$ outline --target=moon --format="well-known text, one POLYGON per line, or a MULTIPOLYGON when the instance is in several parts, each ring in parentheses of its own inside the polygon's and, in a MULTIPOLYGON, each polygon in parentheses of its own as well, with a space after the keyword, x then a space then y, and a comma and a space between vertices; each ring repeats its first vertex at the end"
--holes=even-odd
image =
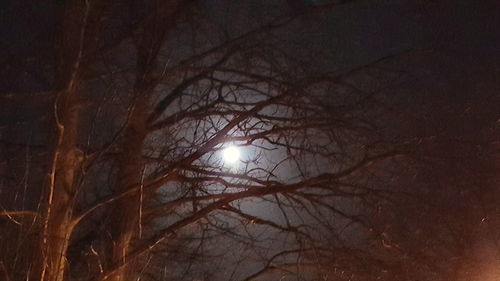
POLYGON ((229 146, 223 150, 223 160, 228 163, 233 164, 240 160, 240 151, 237 147, 233 146, 229 146))

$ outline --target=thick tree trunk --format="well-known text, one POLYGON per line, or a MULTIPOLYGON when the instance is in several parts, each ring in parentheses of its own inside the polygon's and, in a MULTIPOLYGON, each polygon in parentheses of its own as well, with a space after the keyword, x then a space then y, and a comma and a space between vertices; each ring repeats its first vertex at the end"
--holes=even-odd
POLYGON ((89 11, 89 6, 70 5, 64 6, 62 27, 57 50, 59 57, 59 66, 56 72, 57 81, 56 86, 59 92, 54 105, 55 141, 53 152, 52 164, 49 174, 48 186, 43 199, 40 219, 42 231, 40 253, 38 258, 34 261, 35 267, 32 272, 36 277, 32 280, 51 281, 64 281, 68 263, 66 255, 72 233, 74 229, 73 214, 78 181, 83 160, 83 153, 77 148, 79 124, 79 77, 81 72, 86 28, 89 11))
POLYGON ((40 223, 42 230, 40 256, 34 261, 35 267, 32 272, 38 277, 33 280, 52 281, 63 281, 67 263, 66 258, 66 254, 70 238, 74 227, 72 223, 73 207, 76 191, 75 184, 77 181, 83 158, 81 152, 76 148, 78 123, 78 114, 76 99, 76 91, 73 86, 72 89, 61 93, 61 98, 63 102, 57 104, 64 108, 57 114, 62 119, 56 120, 57 139, 54 151, 52 166, 49 176, 48 188, 44 198, 44 202, 42 212, 40 218, 40 223))
MULTIPOLYGON (((136 237, 139 232, 140 226, 140 206, 142 197, 140 190, 126 197, 119 200, 112 208, 110 218, 109 230, 113 239, 113 246, 110 254, 111 258, 110 265, 128 264, 123 269, 118 271, 107 280, 118 281, 123 281, 132 278, 126 278, 133 274, 134 268, 134 263, 128 263, 127 258, 132 248, 132 240, 136 237)), ((141 95, 137 100, 130 116, 130 121, 127 127, 122 145, 122 153, 118 163, 118 186, 116 191, 120 193, 137 186, 141 184, 143 167, 142 154, 143 145, 147 134, 146 124, 147 114, 147 95, 141 95)))
MULTIPOLYGON (((184 0, 175 0, 173 1, 153 1, 154 8, 146 20, 142 29, 137 35, 137 73, 134 90, 135 101, 129 119, 121 147, 121 156, 118 160, 118 186, 116 192, 120 193, 140 185, 144 167, 142 159, 143 146, 148 133, 147 126, 150 112, 149 103, 155 87, 159 81, 153 74, 157 57, 169 28, 174 24, 182 10, 189 2, 184 0)), ((135 280, 136 265, 135 261, 128 261, 127 258, 133 249, 132 241, 140 235, 140 211, 142 198, 141 189, 116 202, 110 214, 111 221, 108 226, 113 240, 112 248, 108 256, 108 263, 109 267, 124 265, 106 280, 115 281, 135 280)))
POLYGON ((76 174, 80 167, 81 157, 75 148, 70 144, 71 140, 62 145, 58 154, 55 183, 53 189, 49 195, 49 203, 46 215, 44 245, 45 268, 42 272, 42 281, 63 281, 66 268, 66 254, 70 237, 73 231, 72 219, 75 190, 73 189, 76 178, 76 174))

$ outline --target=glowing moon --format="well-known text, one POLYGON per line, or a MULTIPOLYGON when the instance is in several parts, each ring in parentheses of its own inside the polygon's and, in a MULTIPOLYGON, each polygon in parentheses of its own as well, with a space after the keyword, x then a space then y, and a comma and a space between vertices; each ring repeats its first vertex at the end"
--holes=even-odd
POLYGON ((230 163, 236 163, 240 158, 240 152, 238 148, 234 146, 232 146, 225 148, 223 151, 223 158, 225 162, 230 163))

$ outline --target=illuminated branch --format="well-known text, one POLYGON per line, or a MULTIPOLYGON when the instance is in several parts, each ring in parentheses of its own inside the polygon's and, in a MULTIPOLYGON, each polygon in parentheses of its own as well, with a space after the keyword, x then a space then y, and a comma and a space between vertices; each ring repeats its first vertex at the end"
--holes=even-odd
POLYGON ((224 209, 229 204, 235 201, 253 197, 262 197, 273 194, 290 192, 313 185, 317 185, 347 176, 351 174, 364 166, 371 164, 375 161, 384 159, 396 155, 395 151, 371 157, 366 157, 361 161, 352 167, 335 174, 324 174, 292 184, 282 184, 272 185, 260 188, 251 189, 239 192, 224 194, 225 196, 209 204, 195 213, 180 220, 172 224, 155 235, 148 241, 135 248, 127 258, 125 263, 116 265, 102 275, 99 280, 105 280, 114 274, 114 272, 118 271, 132 261, 151 250, 160 243, 164 241, 182 229, 204 218, 211 213, 216 210, 224 209))

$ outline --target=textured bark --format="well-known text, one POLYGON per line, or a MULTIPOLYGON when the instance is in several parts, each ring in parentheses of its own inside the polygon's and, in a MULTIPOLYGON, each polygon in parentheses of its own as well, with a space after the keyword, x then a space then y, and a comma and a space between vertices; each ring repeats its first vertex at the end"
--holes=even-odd
MULTIPOLYGON (((137 100, 136 104, 132 111, 129 123, 126 130, 122 147, 123 151, 118 164, 118 175, 119 179, 117 192, 123 192, 132 186, 138 186, 141 182, 142 166, 142 149, 146 134, 146 111, 147 101, 146 97, 142 97, 137 100)), ((114 243, 111 252, 111 264, 122 264, 127 262, 126 258, 131 250, 131 244, 134 237, 138 232, 139 224, 141 193, 138 191, 133 193, 129 196, 118 201, 112 208, 111 212, 109 229, 114 243)), ((124 281, 129 269, 133 269, 133 265, 129 263, 126 268, 117 272, 107 280, 120 281, 124 281)))
POLYGON ((76 192, 75 186, 82 160, 81 152, 76 147, 76 141, 78 121, 78 112, 74 100, 76 95, 75 91, 67 93, 69 100, 64 113, 64 121, 58 125, 59 135, 59 141, 55 153, 50 185, 47 197, 47 207, 45 211, 43 246, 42 252, 44 261, 40 279, 44 281, 63 281, 67 263, 66 260, 66 254, 71 234, 73 230, 72 218, 73 212, 73 205, 76 192))
POLYGON ((64 281, 67 268, 67 261, 66 256, 70 240, 74 227, 73 220, 74 202, 77 191, 83 156, 77 145, 79 124, 79 78, 83 64, 85 34, 90 6, 69 5, 64 7, 63 14, 63 24, 58 42, 59 62, 56 74, 57 79, 55 87, 58 91, 53 111, 55 132, 55 141, 51 168, 49 174, 48 186, 44 195, 40 219, 42 231, 40 257, 34 260, 35 265, 32 271, 33 280, 50 281, 64 281))
MULTIPOLYGON (((118 160, 118 186, 115 192, 122 193, 132 187, 136 187, 141 184, 143 167, 142 158, 143 146, 148 133, 148 118, 151 111, 149 107, 150 99, 156 86, 159 82, 158 78, 153 75, 157 57, 169 29, 174 25, 182 11, 190 1, 182 0, 174 0, 172 1, 155 1, 153 12, 145 22, 142 28, 138 33, 136 38, 137 46, 137 74, 134 89, 134 105, 131 109, 121 148, 121 155, 118 160)), ((109 231, 114 242, 111 250, 108 254, 109 259, 108 264, 110 268, 122 265, 125 265, 108 277, 106 280, 117 281, 134 280, 134 263, 126 259, 133 250, 132 240, 137 237, 140 231, 140 206, 142 199, 142 195, 139 190, 117 201, 112 208, 110 215, 109 231)))

